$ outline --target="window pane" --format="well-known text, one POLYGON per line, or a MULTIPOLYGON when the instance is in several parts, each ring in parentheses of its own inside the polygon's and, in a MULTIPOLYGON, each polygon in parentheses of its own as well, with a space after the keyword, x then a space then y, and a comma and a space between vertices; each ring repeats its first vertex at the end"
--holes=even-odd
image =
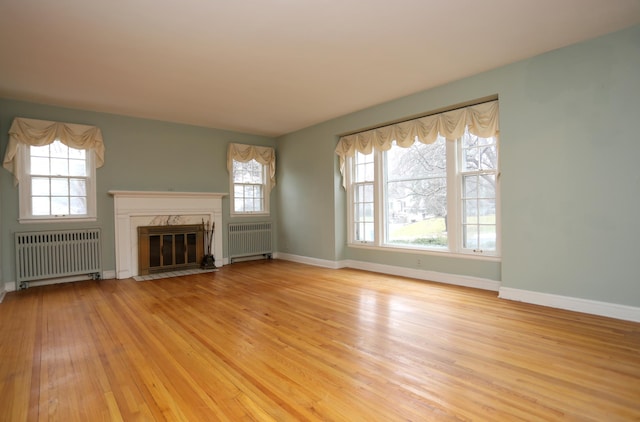
POLYGON ((69 160, 69 175, 74 176, 87 176, 86 161, 82 160, 69 160))
POLYGON ((463 171, 472 171, 480 169, 480 159, 479 152, 477 148, 463 149, 463 171))
POLYGON ((87 211, 86 198, 84 197, 71 197, 70 200, 70 215, 86 215, 87 211))
POLYGON ((361 222, 356 224, 355 231, 355 240, 361 241, 365 241, 369 242, 374 240, 374 224, 370 222, 361 222))
POLYGON ((69 153, 69 158, 72 159, 86 160, 86 151, 84 150, 79 149, 69 148, 68 155, 69 153))
POLYGON ((68 162, 68 160, 64 159, 56 158, 52 158, 51 161, 51 175, 65 176, 69 175, 68 162))
POLYGON ((65 145, 58 141, 56 141, 51 144, 50 145, 50 153, 51 157, 62 158, 68 158, 68 154, 69 148, 65 145))
POLYGON ((51 215, 69 215, 69 197, 63 197, 51 196, 51 215))
POLYGON ((30 174, 47 175, 51 175, 50 168, 50 162, 49 158, 35 157, 31 157, 30 166, 30 174))
POLYGON ((463 235, 464 239, 463 240, 464 244, 463 247, 470 249, 478 249, 478 227, 475 225, 463 225, 463 235))
POLYGON ((474 200, 467 200, 463 201, 464 214, 463 217, 464 218, 463 222, 467 224, 478 224, 478 207, 477 200, 473 199, 474 200))
POLYGON ((354 208, 354 219, 357 223, 364 220, 364 204, 362 203, 357 203, 354 208))
POLYGON ((374 213, 373 204, 371 203, 366 203, 364 204, 363 205, 363 214, 362 218, 364 222, 365 221, 372 222, 374 218, 374 213))
POLYGON ((86 184, 86 180, 82 179, 71 179, 69 180, 70 188, 70 195, 73 196, 85 196, 87 195, 86 184))
POLYGON ((479 147, 480 168, 484 170, 490 170, 497 169, 497 149, 495 144, 490 146, 479 147))
POLYGON ((50 215, 50 202, 49 197, 32 197, 32 214, 35 216, 39 216, 50 215))
POLYGON ((49 149, 50 151, 49 145, 44 145, 46 146, 30 146, 29 151, 30 156, 33 157, 49 157, 49 149))
POLYGON ((53 178, 55 179, 51 179, 51 194, 53 195, 60 196, 65 195, 66 197, 69 193, 68 179, 63 179, 53 178))
POLYGON ((479 245, 480 249, 487 250, 496 250, 496 237, 497 239, 496 230, 496 225, 481 225, 479 228, 479 245))
POLYGON ((495 174, 484 174, 479 177, 479 188, 478 197, 483 198, 496 198, 496 189, 495 187, 496 183, 495 178, 495 174))
POLYGON ((32 195, 42 196, 45 195, 49 196, 50 192, 49 178, 39 178, 33 177, 31 181, 32 181, 31 191, 32 195))
POLYGON ((463 196, 466 198, 476 198, 478 194, 478 175, 472 175, 470 176, 463 176, 463 196))
POLYGON ((244 208, 243 203, 244 205, 244 199, 240 197, 236 197, 234 200, 234 208, 236 212, 241 212, 245 211, 244 208))
POLYGON ((479 199, 478 202, 478 206, 479 224, 496 224, 496 213, 495 200, 491 199, 479 199))

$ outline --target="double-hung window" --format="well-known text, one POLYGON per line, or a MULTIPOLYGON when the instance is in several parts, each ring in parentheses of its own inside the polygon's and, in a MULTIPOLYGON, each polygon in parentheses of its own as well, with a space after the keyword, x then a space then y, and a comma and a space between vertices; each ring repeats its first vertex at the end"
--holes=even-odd
POLYGON ((20 222, 91 221, 97 219, 96 204, 96 168, 104 165, 104 146, 100 129, 94 126, 21 118, 14 118, 9 131, 9 140, 2 166, 14 174, 14 184, 18 186, 20 222))
POLYGON ((342 138, 336 150, 340 157, 348 199, 348 239, 351 246, 398 248, 493 257, 500 255, 499 180, 497 113, 497 102, 490 103, 433 116, 342 138), (458 131, 447 132, 442 121, 450 123, 456 118, 461 119, 456 126, 458 131), (479 128, 479 122, 490 127, 479 128))
POLYGON ((233 143, 229 144, 227 162, 231 184, 231 215, 236 216, 269 215, 269 196, 271 189, 275 183, 275 152, 273 148, 233 143))
POLYGON ((60 219, 95 218, 95 170, 92 151, 72 148, 57 140, 50 144, 42 146, 31 146, 23 149, 24 153, 25 170, 24 179, 20 185, 20 198, 21 218, 43 219, 60 219))
POLYGON ((235 160, 233 162, 233 184, 232 188, 233 196, 233 211, 238 214, 245 213, 268 213, 268 203, 265 194, 266 190, 266 170, 265 165, 261 164, 254 159, 245 163, 235 160))
POLYGON ((375 224, 374 213, 375 209, 374 192, 374 184, 375 180, 374 173, 374 158, 372 154, 365 155, 358 152, 352 163, 353 165, 352 170, 353 180, 351 188, 353 200, 352 205, 353 210, 352 214, 353 220, 353 239, 359 242, 373 242, 375 239, 375 224))

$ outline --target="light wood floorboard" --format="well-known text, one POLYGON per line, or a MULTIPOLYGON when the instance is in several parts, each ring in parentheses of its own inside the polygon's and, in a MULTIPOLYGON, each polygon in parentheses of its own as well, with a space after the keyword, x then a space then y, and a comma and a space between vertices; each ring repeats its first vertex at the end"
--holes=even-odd
POLYGON ((239 263, 223 267, 219 272, 149 281, 119 280, 90 281, 38 287, 8 294, 0 307, 0 421, 129 421, 138 420, 201 421, 384 421, 523 420, 640 421, 640 324, 502 300, 489 292, 347 269, 334 270, 275 260, 239 263))

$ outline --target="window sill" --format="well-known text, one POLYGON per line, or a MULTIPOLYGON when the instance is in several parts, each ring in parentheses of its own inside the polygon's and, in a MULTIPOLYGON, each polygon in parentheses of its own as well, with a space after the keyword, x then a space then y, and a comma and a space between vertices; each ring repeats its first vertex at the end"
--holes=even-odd
POLYGON ((96 222, 98 218, 94 217, 62 218, 52 218, 46 217, 48 218, 21 218, 17 221, 21 224, 57 223, 62 224, 67 223, 90 222, 96 222))
POLYGON ((270 213, 266 212, 268 213, 230 213, 230 217, 233 218, 253 217, 270 217, 270 213))
POLYGON ((501 256, 497 255, 479 254, 456 252, 452 252, 445 250, 440 251, 432 249, 412 248, 397 246, 390 246, 388 245, 384 246, 362 243, 348 243, 346 247, 351 248, 365 249, 389 252, 398 252, 425 255, 462 259, 477 260, 491 262, 501 262, 501 256))

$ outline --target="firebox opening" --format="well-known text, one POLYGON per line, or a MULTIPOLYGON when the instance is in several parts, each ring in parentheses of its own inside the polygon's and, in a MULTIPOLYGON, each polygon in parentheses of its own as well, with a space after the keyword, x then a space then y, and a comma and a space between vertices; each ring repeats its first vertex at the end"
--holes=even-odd
POLYGON ((145 275, 169 271, 199 268, 204 256, 204 229, 202 224, 184 225, 142 226, 138 227, 138 259, 139 275, 145 275))

